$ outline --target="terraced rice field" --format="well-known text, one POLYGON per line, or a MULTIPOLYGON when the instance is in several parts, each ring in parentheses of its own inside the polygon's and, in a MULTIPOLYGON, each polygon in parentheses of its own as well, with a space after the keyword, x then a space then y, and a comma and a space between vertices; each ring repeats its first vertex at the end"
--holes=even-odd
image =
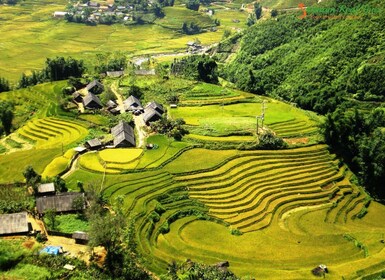
POLYGON ((108 149, 97 152, 93 152, 82 155, 79 160, 79 166, 81 169, 90 171, 111 174, 116 174, 132 170, 154 169, 159 168, 159 166, 171 161, 184 151, 189 149, 191 146, 183 142, 170 142, 165 136, 159 135, 152 136, 147 139, 147 143, 156 144, 156 148, 149 150, 135 149, 131 148, 119 149, 108 149))
POLYGON ((85 137, 88 133, 87 129, 77 123, 73 121, 61 119, 50 117, 51 118, 35 119, 30 121, 25 125, 17 131, 19 137, 34 144, 38 148, 46 148, 55 147, 59 145, 65 146, 69 144, 80 140, 85 137))
POLYGON ((139 249, 146 260, 145 265, 155 272, 164 273, 168 263, 174 260, 182 261, 187 258, 207 263, 229 260, 233 271, 242 276, 261 277, 265 279, 311 279, 310 270, 320 263, 325 263, 329 266, 331 279, 339 279, 343 276, 349 279, 376 273, 383 267, 381 258, 385 256, 385 246, 379 241, 385 233, 385 225, 379 224, 377 219, 385 213, 385 207, 373 202, 368 206, 369 199, 362 189, 350 182, 351 173, 327 150, 325 144, 278 151, 212 151, 201 149, 190 149, 166 164, 155 169, 123 175, 118 178, 109 177, 103 194, 111 200, 122 195, 127 214, 135 219, 139 249), (369 207, 368 214, 360 220, 357 215, 365 207, 369 207), (244 233, 239 236, 230 233, 244 233))
MULTIPOLYGON (((201 102, 194 105, 190 103, 183 103, 182 101, 183 106, 169 111, 173 118, 183 118, 188 126, 191 133, 195 135, 201 135, 201 139, 204 140, 202 137, 217 137, 243 135, 251 136, 255 134, 257 125, 256 116, 261 116, 263 107, 261 98, 256 97, 252 100, 239 100, 234 104, 224 102, 212 103, 216 101, 214 93, 212 100, 199 97, 196 102, 201 102), (198 104, 202 106, 195 106, 198 104)), ((289 138, 306 137, 314 135, 318 133, 318 127, 319 117, 311 113, 294 107, 285 103, 265 98, 265 102, 264 129, 268 128, 281 137, 289 138)), ((261 128, 261 121, 258 126, 261 128)))

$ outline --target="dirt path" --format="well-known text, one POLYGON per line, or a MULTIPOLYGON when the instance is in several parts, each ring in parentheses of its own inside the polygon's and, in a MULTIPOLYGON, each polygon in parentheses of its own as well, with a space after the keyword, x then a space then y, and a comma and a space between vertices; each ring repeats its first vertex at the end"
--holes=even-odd
POLYGON ((111 90, 115 95, 116 96, 118 105, 120 109, 120 113, 122 114, 125 113, 124 105, 123 100, 123 98, 121 94, 119 94, 118 89, 117 82, 114 82, 111 86, 111 90))
POLYGON ((146 126, 141 115, 137 116, 134 116, 135 128, 137 131, 138 138, 138 142, 137 146, 143 148, 145 144, 145 140, 147 136, 146 130, 146 126))
POLYGON ((77 168, 79 157, 77 157, 72 163, 69 170, 64 174, 61 176, 64 180, 65 179, 69 176, 75 171, 77 170, 77 168))

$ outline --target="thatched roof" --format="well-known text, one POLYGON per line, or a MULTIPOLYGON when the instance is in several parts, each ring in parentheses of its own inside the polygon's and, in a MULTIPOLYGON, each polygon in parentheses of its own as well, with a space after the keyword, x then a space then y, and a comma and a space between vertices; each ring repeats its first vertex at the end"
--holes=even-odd
POLYGON ((112 100, 108 100, 110 101, 107 101, 106 105, 109 109, 114 108, 118 107, 117 106, 117 104, 112 100))
MULTIPOLYGON (((74 201, 80 197, 84 198, 84 193, 79 193, 73 192, 75 193, 64 193, 58 194, 54 196, 50 196, 40 197, 36 199, 36 206, 39 214, 40 213, 41 214, 45 212, 49 209, 53 209, 57 212, 67 212, 71 211, 80 210, 74 208, 74 201)), ((84 209, 86 205, 83 205, 82 209, 84 209)))
POLYGON ((46 183, 44 184, 40 184, 38 187, 38 193, 41 194, 53 192, 55 192, 55 188, 54 183, 46 183))
POLYGON ((154 101, 153 101, 149 103, 148 103, 146 107, 146 109, 152 108, 153 109, 159 113, 162 114, 164 113, 164 109, 162 105, 154 101))
POLYGON ((22 233, 26 233, 29 231, 28 224, 27 216, 27 212, 20 212, 22 213, 6 214, 0 215, 0 235, 13 234, 22 233))
POLYGON ((96 138, 94 139, 89 140, 85 143, 91 148, 97 148, 101 146, 102 146, 102 144, 100 140, 96 138))
POLYGON ((161 114, 157 111, 150 107, 144 110, 144 114, 142 115, 143 119, 143 120, 147 125, 151 122, 159 120, 161 118, 161 114))
POLYGON ((127 99, 123 101, 126 106, 124 107, 128 110, 130 110, 143 109, 142 105, 139 99, 136 97, 132 95, 130 95, 127 99))
POLYGON ((97 80, 95 80, 91 82, 86 86, 87 91, 88 90, 89 91, 95 87, 97 87, 103 90, 104 90, 104 86, 97 80))
POLYGON ((134 129, 126 122, 122 121, 120 121, 117 125, 112 128, 111 129, 111 134, 113 135, 114 139, 114 145, 115 147, 122 146, 136 146, 134 129))
POLYGON ((91 93, 89 93, 84 97, 83 102, 85 108, 102 108, 103 106, 99 98, 95 95, 91 93))

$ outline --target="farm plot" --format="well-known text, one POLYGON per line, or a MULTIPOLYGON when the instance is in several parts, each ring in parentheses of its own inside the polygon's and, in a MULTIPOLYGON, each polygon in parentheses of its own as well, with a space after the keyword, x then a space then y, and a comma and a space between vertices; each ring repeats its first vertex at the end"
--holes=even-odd
POLYGON ((322 260, 335 269, 332 279, 353 273, 347 266, 353 261, 360 263, 355 269, 361 274, 372 273, 380 263, 381 247, 374 240, 385 233, 385 226, 378 225, 367 232, 367 224, 375 223, 375 217, 385 209, 377 204, 369 207, 365 193, 349 181, 351 173, 330 154, 324 144, 307 147, 277 151, 213 151, 202 149, 190 149, 159 169, 128 174, 108 177, 103 194, 112 201, 116 197, 123 197, 126 211, 135 221, 139 249, 146 261, 145 265, 155 272, 164 273, 168 263, 174 260, 183 260, 187 258, 208 263, 214 263, 225 259, 230 261, 232 270, 243 276, 286 279, 307 279, 313 266, 322 260), (365 258, 364 251, 343 236, 347 233, 362 241, 373 256, 365 258), (357 216, 365 206, 370 214, 359 220, 357 216), (240 236, 232 235, 231 231, 237 234, 244 232, 240 236))
MULTIPOLYGON (((216 105, 180 107, 170 111, 172 118, 183 118, 189 126, 190 133, 211 136, 252 135, 256 130, 256 116, 261 115, 262 111, 262 102, 255 102, 251 103, 242 103, 225 105, 225 104, 216 105)), ((318 131, 317 125, 318 121, 318 117, 307 112, 291 106, 287 104, 269 99, 266 99, 265 108, 266 106, 264 124, 282 137, 293 137, 304 136, 314 134, 318 131)))
POLYGON ((17 131, 18 136, 34 144, 38 148, 46 148, 55 147, 59 145, 63 146, 79 141, 85 137, 88 133, 87 129, 77 123, 73 121, 55 118, 51 118, 35 119, 30 121, 25 125, 17 131))
POLYGON ((131 170, 136 170, 155 169, 171 161, 185 150, 189 149, 189 144, 182 142, 174 142, 162 135, 158 135, 154 136, 150 136, 147 140, 147 142, 155 145, 154 149, 149 150, 135 149, 131 148, 125 149, 108 149, 98 152, 88 153, 80 157, 79 164, 82 169, 94 172, 119 173, 131 170))

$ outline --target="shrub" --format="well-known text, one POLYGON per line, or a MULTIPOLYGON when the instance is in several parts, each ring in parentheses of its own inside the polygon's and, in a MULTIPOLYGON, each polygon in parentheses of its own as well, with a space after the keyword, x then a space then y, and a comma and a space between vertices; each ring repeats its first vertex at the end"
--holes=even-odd
POLYGON ((238 229, 231 229, 230 231, 232 235, 239 236, 241 236, 243 233, 238 229))
POLYGON ((283 141, 283 139, 277 136, 270 132, 266 132, 259 137, 259 142, 258 147, 261 149, 282 149, 287 147, 287 143, 283 141))

